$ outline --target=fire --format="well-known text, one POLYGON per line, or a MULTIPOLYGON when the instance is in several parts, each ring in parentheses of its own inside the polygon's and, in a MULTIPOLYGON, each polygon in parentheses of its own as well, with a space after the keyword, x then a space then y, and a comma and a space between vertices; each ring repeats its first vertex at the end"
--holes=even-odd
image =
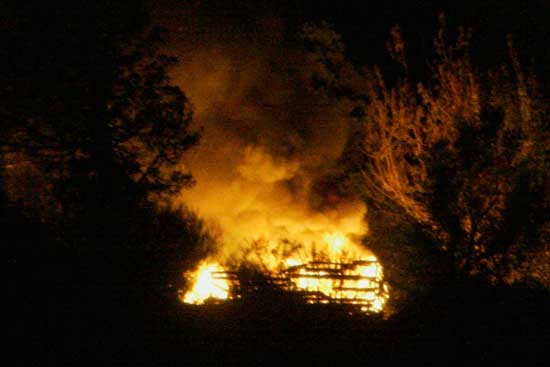
POLYGON ((212 230, 215 240, 214 252, 192 272, 187 275, 191 287, 181 300, 199 304, 221 292, 221 299, 237 299, 239 290, 237 269, 251 266, 286 290, 300 292, 311 302, 354 302, 366 311, 380 310, 386 301, 387 292, 382 285, 382 268, 360 241, 367 232, 365 219, 366 208, 348 170, 347 163, 348 145, 355 133, 355 124, 349 119, 348 106, 333 103, 305 86, 317 68, 300 50, 281 54, 277 45, 267 42, 245 55, 242 48, 213 42, 206 47, 192 37, 187 40, 197 47, 175 72, 175 79, 182 85, 195 107, 193 122, 197 128, 202 127, 201 143, 181 161, 192 172, 197 184, 191 189, 182 191, 173 204, 196 212, 212 230), (206 264, 218 264, 210 272, 206 264), (197 281, 200 277, 206 285, 199 287, 197 281))
POLYGON ((197 269, 187 275, 191 287, 182 298, 183 303, 202 304, 209 298, 224 300, 238 299, 249 285, 242 283, 240 270, 249 268, 261 272, 261 276, 285 291, 298 292, 307 302, 352 304, 369 312, 380 311, 386 302, 389 293, 383 284, 382 267, 373 254, 361 244, 360 239, 367 235, 366 207, 359 197, 339 196, 336 189, 328 185, 324 194, 315 191, 314 184, 322 174, 323 161, 317 161, 320 154, 315 148, 324 148, 326 145, 313 145, 311 154, 295 156, 277 155, 261 146, 243 144, 234 140, 227 140, 224 134, 222 141, 210 135, 211 143, 204 147, 215 150, 201 155, 193 171, 197 177, 197 186, 183 193, 180 199, 187 206, 212 222, 217 232, 215 253, 201 263, 197 269))
MULTIPOLYGON (((271 279, 282 289, 301 293, 308 303, 333 303, 357 305, 360 310, 366 312, 381 312, 388 298, 388 288, 383 282, 383 268, 374 255, 356 244, 345 235, 337 232, 330 232, 323 235, 323 246, 316 251, 306 252, 297 250, 292 254, 278 253, 270 249, 269 242, 263 249, 259 248, 258 258, 264 260, 263 268, 266 272, 265 276, 271 279)), ((194 284, 182 299, 184 303, 201 304, 208 298, 222 300, 239 298, 238 294, 232 293, 233 288, 241 288, 237 273, 230 270, 236 265, 229 262, 224 266, 215 261, 202 263, 188 278, 194 284)))
POLYGON ((332 256, 340 254, 346 241, 346 237, 338 233, 330 233, 332 234, 327 234, 324 239, 326 243, 327 243, 329 247, 329 251, 332 256))
POLYGON ((224 279, 216 279, 213 275, 214 273, 223 271, 223 268, 217 263, 205 263, 207 262, 201 264, 193 275, 192 278, 194 284, 191 290, 186 293, 182 302, 196 304, 203 304, 208 298, 221 299, 227 299, 229 296, 229 285, 224 279))

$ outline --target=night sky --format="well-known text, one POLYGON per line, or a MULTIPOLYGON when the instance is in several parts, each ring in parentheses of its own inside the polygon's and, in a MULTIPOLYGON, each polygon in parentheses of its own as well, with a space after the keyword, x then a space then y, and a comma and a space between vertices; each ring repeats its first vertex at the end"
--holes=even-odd
POLYGON ((333 25, 337 33, 341 34, 350 57, 358 64, 384 64, 388 62, 385 50, 390 28, 398 24, 403 32, 411 61, 420 71, 426 64, 433 49, 433 37, 439 28, 438 14, 444 14, 451 35, 460 26, 473 29, 471 47, 476 63, 483 68, 505 60, 508 54, 506 36, 511 35, 520 55, 525 55, 524 64, 535 67, 536 71, 547 80, 549 73, 550 56, 545 45, 550 44, 550 2, 546 0, 523 0, 502 2, 494 0, 438 1, 429 0, 423 1, 347 1, 323 2, 303 0, 293 1, 223 1, 219 0, 195 1, 184 1, 168 0, 158 2, 152 7, 163 14, 162 21, 166 21, 166 15, 175 20, 178 9, 193 9, 192 16, 207 19, 213 30, 223 24, 232 24, 232 29, 238 32, 254 32, 254 24, 261 19, 272 19, 284 22, 288 32, 296 31, 305 22, 327 22, 333 25))

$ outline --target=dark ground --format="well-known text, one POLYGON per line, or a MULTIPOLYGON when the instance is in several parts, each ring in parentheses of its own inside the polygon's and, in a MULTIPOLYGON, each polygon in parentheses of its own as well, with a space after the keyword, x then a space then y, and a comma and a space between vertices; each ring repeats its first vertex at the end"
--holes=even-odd
POLYGON ((15 364, 25 366, 165 366, 208 365, 337 365, 366 363, 473 366, 478 365, 545 366, 549 364, 550 332, 547 316, 550 309, 550 298, 547 292, 522 289, 502 289, 470 286, 454 290, 448 289, 433 293, 430 302, 419 303, 386 320, 378 316, 351 314, 339 307, 302 305, 284 297, 258 300, 245 303, 232 303, 189 306, 154 292, 130 293, 127 286, 89 282, 85 286, 71 287, 66 284, 77 284, 74 280, 56 284, 47 278, 37 282, 35 289, 29 289, 17 299, 23 300, 22 308, 15 311, 24 313, 15 322, 15 331, 21 336, 24 349, 14 353, 15 364))

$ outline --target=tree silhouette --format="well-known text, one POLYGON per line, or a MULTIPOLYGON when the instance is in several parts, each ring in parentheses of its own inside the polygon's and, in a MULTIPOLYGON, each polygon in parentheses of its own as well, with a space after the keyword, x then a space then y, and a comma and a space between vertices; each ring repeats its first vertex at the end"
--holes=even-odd
MULTIPOLYGON (((19 292, 17 299, 23 302, 30 320, 36 320, 35 309, 44 300, 50 318, 60 317, 57 304, 67 304, 69 309, 97 312, 103 318, 120 319, 117 327, 122 331, 128 317, 122 311, 139 313, 136 306, 144 297, 176 299, 184 268, 210 240, 200 219, 183 210, 159 206, 165 198, 192 184, 194 179, 181 163, 182 154, 199 142, 199 133, 191 130, 192 113, 185 94, 169 81, 169 68, 178 61, 162 52, 167 34, 163 31, 149 27, 140 2, 99 1, 87 3, 77 1, 56 6, 39 2, 13 4, 14 25, 0 37, 15 51, 5 56, 6 66, 1 72, 0 111, 2 126, 0 133, 0 169, 2 188, 2 223, 17 240, 6 240, 19 292)), ((44 331, 66 334, 54 325, 44 331)), ((83 317, 83 325, 91 321, 83 317)), ((75 322, 74 327, 85 327, 75 322)))
POLYGON ((111 242, 110 236, 123 237, 127 230, 127 219, 135 207, 155 195, 159 197, 175 193, 193 183, 191 175, 180 163, 182 154, 198 142, 199 134, 189 129, 192 116, 186 96, 178 87, 170 83, 167 70, 178 61, 175 57, 164 55, 160 50, 165 34, 160 30, 147 28, 141 4, 128 5, 123 2, 100 1, 84 8, 78 2, 54 8, 39 4, 15 6, 18 22, 7 41, 19 45, 4 76, 6 84, 2 91, 3 105, 0 110, 5 126, 2 136, 3 162, 10 172, 21 171, 26 164, 45 177, 46 184, 36 188, 49 199, 54 208, 52 218, 62 229, 64 238, 105 242, 111 242))

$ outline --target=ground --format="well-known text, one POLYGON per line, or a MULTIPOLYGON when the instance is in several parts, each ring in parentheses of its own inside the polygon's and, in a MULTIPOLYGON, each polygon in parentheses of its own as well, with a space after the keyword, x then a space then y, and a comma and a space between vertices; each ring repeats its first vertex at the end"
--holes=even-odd
POLYGON ((550 331, 547 316, 550 305, 548 293, 519 288, 509 289, 473 287, 435 292, 430 301, 412 306, 386 320, 378 315, 350 314, 348 310, 330 306, 301 305, 292 300, 284 299, 190 306, 154 293, 128 292, 127 288, 97 287, 97 289, 52 289, 39 306, 24 309, 26 316, 21 324, 24 342, 32 352, 15 356, 20 365, 137 366, 231 365, 340 365, 366 363, 475 366, 484 365, 543 366, 548 361, 547 350, 550 345, 550 331), (109 292, 111 297, 98 297, 109 292))

